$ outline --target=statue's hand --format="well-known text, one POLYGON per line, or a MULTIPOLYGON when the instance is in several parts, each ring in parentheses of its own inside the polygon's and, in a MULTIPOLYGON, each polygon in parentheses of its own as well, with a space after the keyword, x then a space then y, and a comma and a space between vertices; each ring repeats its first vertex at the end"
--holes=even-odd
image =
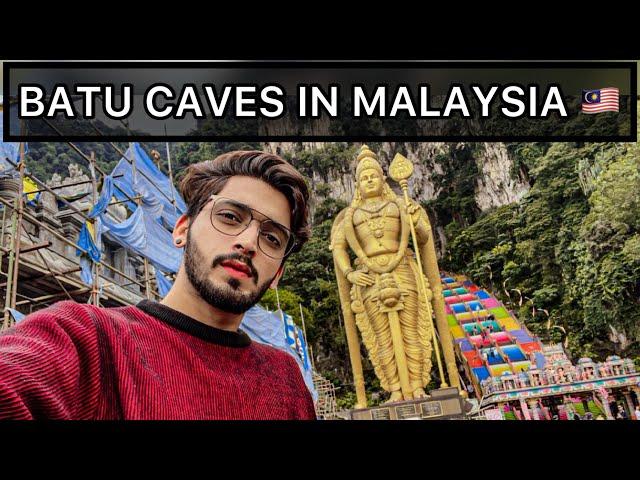
POLYGON ((365 287, 373 285, 375 282, 374 278, 370 275, 366 273, 357 271, 352 271, 346 277, 349 282, 356 285, 365 287))
POLYGON ((412 200, 411 199, 409 205, 407 205, 406 210, 409 215, 411 215, 414 224, 418 222, 420 218, 420 205, 412 200))

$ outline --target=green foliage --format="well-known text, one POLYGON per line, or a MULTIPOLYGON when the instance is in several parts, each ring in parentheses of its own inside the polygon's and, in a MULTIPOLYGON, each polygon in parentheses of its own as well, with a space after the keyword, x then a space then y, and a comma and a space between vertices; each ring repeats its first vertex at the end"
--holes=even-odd
MULTIPOLYGON (((303 329, 302 318, 300 314, 300 308, 303 299, 291 291, 283 288, 279 288, 277 294, 275 289, 269 289, 261 299, 260 305, 270 311, 276 311, 278 308, 278 296, 280 301, 280 306, 282 310, 292 317, 296 325, 303 329)), ((310 310, 302 305, 302 314, 304 318, 304 327, 307 329, 307 333, 314 330, 314 323, 313 316, 310 310)))
POLYGON ((352 409, 355 405, 357 401, 355 391, 347 390, 336 395, 336 402, 338 410, 343 410, 352 409))
POLYGON ((211 160, 224 153, 236 150, 261 150, 260 143, 240 142, 183 142, 172 145, 172 159, 174 159, 174 174, 176 183, 182 178, 188 165, 202 161, 211 160))
POLYGON ((440 223, 446 225, 453 220, 460 226, 465 227, 472 223, 478 215, 479 211, 474 198, 475 188, 475 181, 479 172, 474 158, 475 148, 474 144, 449 144, 447 153, 438 154, 433 161, 442 167, 443 173, 432 173, 433 182, 440 188, 441 193, 436 199, 428 202, 425 206, 434 212, 440 223))
MULTIPOLYGON (((326 184, 332 175, 335 175, 348 172, 349 167, 357 151, 357 146, 344 143, 329 143, 318 149, 301 149, 293 153, 287 152, 283 156, 307 177, 312 178, 319 175, 326 184)), ((329 193, 325 186, 324 193, 329 193)))

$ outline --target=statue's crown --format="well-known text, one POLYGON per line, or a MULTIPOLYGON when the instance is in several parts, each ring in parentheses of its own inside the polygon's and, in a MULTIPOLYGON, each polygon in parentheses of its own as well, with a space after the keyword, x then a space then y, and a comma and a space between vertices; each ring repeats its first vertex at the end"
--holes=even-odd
POLYGON ((378 171, 383 178, 384 174, 381 166, 377 160, 377 157, 374 152, 371 151, 367 145, 362 145, 360 149, 357 157, 358 163, 356 170, 356 178, 359 178, 360 174, 363 170, 370 169, 374 169, 378 171))

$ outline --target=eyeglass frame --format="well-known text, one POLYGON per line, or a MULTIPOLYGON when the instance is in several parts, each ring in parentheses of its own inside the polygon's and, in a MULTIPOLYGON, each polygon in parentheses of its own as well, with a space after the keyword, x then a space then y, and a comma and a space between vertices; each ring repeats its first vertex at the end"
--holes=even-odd
POLYGON ((261 252, 265 254, 268 257, 275 260, 282 260, 288 257, 292 252, 297 242, 297 238, 291 229, 286 227, 258 210, 251 207, 241 202, 231 198, 221 196, 213 193, 209 198, 215 200, 214 201, 209 213, 209 217, 210 223, 215 230, 225 235, 234 237, 239 235, 248 229, 251 223, 255 220, 259 222, 258 233, 258 240, 256 243, 261 252), (244 229, 235 234, 226 233, 217 228, 214 224, 213 219, 213 209, 217 200, 222 200, 220 199, 231 201, 239 206, 247 209, 251 213, 251 218, 244 229), (289 248, 285 248, 286 253, 281 257, 274 257, 265 252, 260 246, 259 236, 261 232, 262 223, 269 221, 285 230, 290 236, 287 245, 291 244, 289 248), (264 217, 264 220, 260 221, 254 217, 254 211, 264 217))

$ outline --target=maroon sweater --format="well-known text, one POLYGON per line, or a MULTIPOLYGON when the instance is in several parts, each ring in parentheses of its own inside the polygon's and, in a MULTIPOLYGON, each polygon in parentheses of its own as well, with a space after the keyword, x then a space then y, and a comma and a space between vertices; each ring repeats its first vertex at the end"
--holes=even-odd
POLYGON ((272 347, 254 342, 243 332, 229 332, 206 325, 163 305, 146 300, 135 306, 107 309, 66 301, 34 313, 0 336, 0 419, 316 419, 313 403, 297 364, 289 355, 272 347))

